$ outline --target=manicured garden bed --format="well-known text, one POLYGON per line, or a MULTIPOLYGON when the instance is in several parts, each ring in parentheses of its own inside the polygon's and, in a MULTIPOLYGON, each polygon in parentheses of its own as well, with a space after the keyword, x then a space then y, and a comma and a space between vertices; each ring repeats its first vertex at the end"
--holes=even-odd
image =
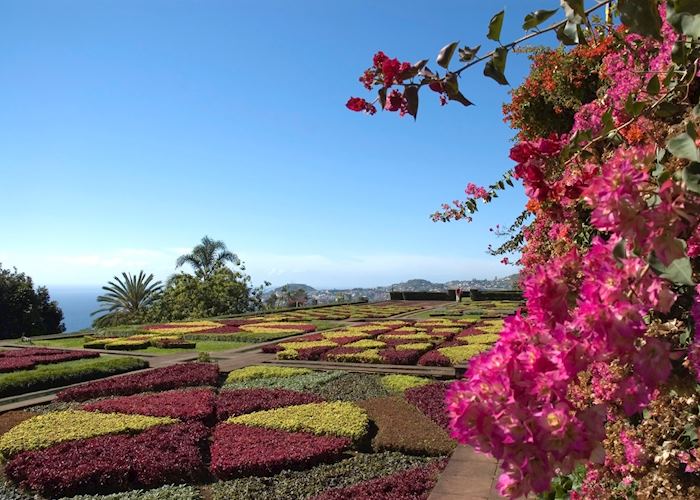
POLYGON ((499 319, 483 320, 465 318, 455 319, 438 318, 419 320, 394 320, 382 321, 299 337, 263 347, 263 351, 275 353, 279 360, 296 360, 386 364, 436 366, 456 366, 489 349, 498 339, 503 322, 499 319))
MULTIPOLYGON (((427 378, 355 374, 268 366, 255 366, 233 371, 223 380, 214 364, 188 363, 91 383, 59 393, 59 401, 42 410, 0 416, 0 449, 9 483, 0 488, 0 498, 28 498, 37 493, 51 499, 74 495, 122 494, 98 498, 106 500, 145 498, 201 499, 318 498, 371 498, 373 492, 387 498, 426 498, 454 445, 444 429, 433 422, 424 409, 411 403, 406 394, 423 388, 421 403, 424 407, 428 387, 443 385, 427 378)), ((433 390, 429 393, 441 398, 442 392, 433 390)))

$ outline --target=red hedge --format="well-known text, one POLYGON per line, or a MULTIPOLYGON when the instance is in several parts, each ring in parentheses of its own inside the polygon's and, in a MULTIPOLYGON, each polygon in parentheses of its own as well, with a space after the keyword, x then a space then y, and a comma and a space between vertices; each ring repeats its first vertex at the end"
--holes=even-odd
POLYGON ((393 348, 389 348, 378 351, 384 363, 398 365, 415 365, 418 360, 421 356, 421 351, 415 350, 398 350, 393 348))
POLYGON ((445 393, 447 388, 445 384, 437 382, 408 389, 404 393, 404 398, 419 409, 432 420, 449 432, 449 419, 445 402, 445 393))
POLYGON ((219 327, 215 327, 208 329, 187 334, 187 335, 198 334, 214 334, 219 333, 223 334, 238 333, 241 331, 237 326, 229 325, 224 325, 219 327))
POLYGON ((313 500, 345 500, 349 499, 358 500, 423 500, 428 498, 430 492, 436 483, 439 472, 444 464, 417 467, 386 476, 359 483, 350 487, 330 489, 313 498, 313 500))
POLYGON ((153 416, 167 416, 187 421, 194 420, 204 421, 213 419, 216 399, 215 393, 210 389, 196 389, 192 390, 179 390, 153 394, 142 394, 103 400, 84 405, 83 409, 90 411, 96 411, 108 413, 114 412, 118 413, 137 414, 153 416))
POLYGON ((99 357, 99 353, 93 352, 35 348, 24 348, 15 350, 0 351, 0 373, 3 373, 34 368, 36 364, 49 364, 75 360, 99 357))
POLYGON ((216 415, 218 420, 225 420, 232 416, 236 416, 253 412, 283 407, 325 401, 319 396, 314 394, 282 389, 262 389, 247 389, 225 390, 220 393, 216 402, 216 415))
POLYGON ((340 458, 344 450, 351 445, 351 440, 345 438, 329 437, 297 432, 288 432, 270 429, 223 423, 215 429, 211 451, 211 470, 218 478, 223 479, 247 475, 271 475, 286 469, 299 470, 308 468, 319 463, 331 461, 340 458))
POLYGON ((277 344, 270 344, 268 345, 262 346, 261 351, 264 353, 275 353, 283 350, 285 349, 281 346, 277 344))
POLYGON ((59 392, 56 397, 62 401, 83 401, 100 397, 120 395, 130 395, 147 391, 160 391, 184 387, 201 386, 217 386, 219 376, 218 365, 209 363, 185 363, 152 370, 147 372, 117 377, 85 384, 59 392))
MULTIPOLYGON (((417 364, 423 366, 440 366, 447 367, 452 366, 452 362, 445 356, 437 350, 433 350, 428 352, 419 358, 417 364)), ((447 347, 447 345, 442 345, 439 347, 447 347)))
POLYGON ((200 423, 189 423, 154 427, 135 436, 123 435, 105 436, 62 443, 44 450, 23 452, 11 460, 6 467, 6 473, 15 482, 42 495, 54 498, 79 494, 91 494, 139 488, 149 488, 171 483, 194 482, 204 479, 206 472, 202 454, 208 435, 208 429, 200 423))

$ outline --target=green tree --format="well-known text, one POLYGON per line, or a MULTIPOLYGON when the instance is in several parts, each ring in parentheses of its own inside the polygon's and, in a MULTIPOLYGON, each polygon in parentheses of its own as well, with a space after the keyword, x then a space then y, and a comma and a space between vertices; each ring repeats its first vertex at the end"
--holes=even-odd
POLYGON ((56 302, 51 300, 47 288, 39 286, 35 291, 32 279, 23 273, 19 273, 16 269, 3 269, 0 265, 0 338, 4 339, 20 337, 24 335, 29 336, 52 334, 64 332, 65 328, 63 321, 63 313, 56 302))
POLYGON ((204 236, 199 244, 194 247, 191 253, 180 256, 176 262, 176 268, 182 267, 183 265, 188 264, 194 269, 195 274, 198 278, 203 280, 212 276, 215 271, 225 266, 229 262, 237 266, 241 266, 241 262, 237 255, 228 250, 224 242, 220 240, 213 240, 208 236, 204 236))
POLYGON ((137 323, 143 321, 148 309, 162 292, 162 285, 160 281, 154 281, 154 274, 147 275, 141 270, 137 276, 129 273, 122 273, 122 278, 116 276, 102 289, 108 293, 98 296, 97 301, 104 306, 91 314, 94 315, 105 313, 94 320, 94 326, 108 326, 126 323, 137 323))
POLYGON ((190 274, 182 273, 172 276, 168 281, 163 294, 149 313, 149 321, 166 321, 221 316, 256 310, 262 307, 262 287, 252 288, 251 279, 247 274, 223 266, 216 269, 204 280, 190 274))

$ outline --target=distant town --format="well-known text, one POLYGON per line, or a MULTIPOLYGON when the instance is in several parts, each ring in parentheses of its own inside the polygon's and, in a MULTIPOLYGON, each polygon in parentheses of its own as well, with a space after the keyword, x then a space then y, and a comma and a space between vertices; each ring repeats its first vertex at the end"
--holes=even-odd
POLYGON ((267 290, 263 295, 263 300, 269 305, 298 301, 306 305, 356 301, 365 299, 371 302, 389 300, 389 291, 435 292, 443 292, 450 289, 462 288, 464 290, 475 288, 487 290, 517 288, 518 275, 514 274, 503 278, 484 279, 454 280, 443 283, 436 283, 423 279, 412 279, 405 282, 371 288, 331 289, 317 289, 305 284, 294 283, 267 290))

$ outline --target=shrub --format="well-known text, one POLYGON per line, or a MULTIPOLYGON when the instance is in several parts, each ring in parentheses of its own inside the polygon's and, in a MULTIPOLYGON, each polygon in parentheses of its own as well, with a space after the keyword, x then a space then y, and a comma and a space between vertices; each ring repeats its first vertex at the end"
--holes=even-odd
POLYGON ((380 351, 380 355, 382 358, 382 362, 387 364, 402 365, 415 365, 421 355, 421 351, 404 349, 406 350, 398 350, 395 348, 388 348, 380 351))
POLYGON ((149 490, 143 490, 139 489, 120 493, 104 495, 79 495, 70 498, 70 500, 201 500, 202 498, 199 488, 195 486, 183 485, 168 485, 149 490))
POLYGON ((423 355, 418 359, 417 364, 423 366, 443 366, 445 367, 452 366, 452 363, 448 357, 443 354, 438 350, 433 350, 428 352, 423 355))
POLYGON ((401 340, 403 344, 412 341, 421 342, 425 342, 433 340, 433 337, 432 337, 426 333, 412 333, 400 334, 392 332, 378 336, 378 340, 384 341, 388 341, 401 340))
POLYGON ((215 406, 216 397, 212 389, 193 389, 191 390, 177 390, 151 394, 140 394, 107 399, 87 404, 82 407, 85 411, 95 411, 105 413, 116 413, 137 414, 161 417, 171 417, 186 421, 195 420, 207 421, 213 418, 215 406))
POLYGON ((383 376, 381 379, 381 383, 390 391, 403 393, 406 389, 426 385, 432 382, 431 380, 423 377, 395 374, 383 376))
POLYGON ((477 344, 473 345, 469 345, 452 347, 439 348, 438 351, 449 359, 452 364, 455 365, 466 361, 480 353, 487 350, 492 346, 483 344, 477 344))
POLYGON ((445 401, 446 384, 436 382, 426 385, 407 389, 404 393, 405 399, 416 407, 434 422, 446 430, 449 430, 449 418, 445 401))
POLYGON ((211 451, 211 470, 220 480, 245 475, 269 475, 284 470, 293 470, 304 469, 322 462, 337 460, 344 450, 352 444, 348 438, 329 437, 297 432, 288 432, 264 428, 249 427, 244 425, 221 424, 215 429, 211 451))
POLYGON ((262 411, 230 418, 227 423, 256 426, 295 432, 310 432, 316 434, 327 434, 351 438, 356 441, 366 434, 369 422, 365 412, 352 403, 338 401, 330 402, 312 403, 301 405, 262 411))
POLYGON ((307 499, 321 493, 331 485, 338 487, 345 487, 393 473, 429 463, 428 459, 421 457, 413 457, 397 453, 383 453, 379 454, 359 454, 336 463, 318 465, 306 471, 284 471, 272 477, 249 477, 215 483, 211 489, 213 500, 307 499))
POLYGON ((387 396, 389 392, 381 382, 381 378, 377 375, 365 374, 347 373, 345 376, 337 378, 319 387, 316 392, 329 401, 337 400, 348 401, 357 401, 372 398, 387 396))
MULTIPOLYGON (((379 349, 370 349, 364 350, 364 349, 358 352, 326 352, 326 358, 333 361, 363 363, 381 363, 383 360, 379 353, 379 349)), ((349 347, 345 349, 355 349, 349 347)))
POLYGON ((47 389, 123 373, 148 367, 148 363, 140 358, 100 358, 79 360, 47 365, 38 365, 35 369, 2 374, 0 374, 0 396, 4 397, 47 389))
POLYGON ((200 353, 199 351, 197 358, 197 362, 202 363, 211 363, 212 359, 210 353, 208 352, 201 351, 200 353))
POLYGON ((338 345, 334 342, 326 340, 322 340, 320 341, 314 341, 282 342, 278 344, 285 349, 290 349, 295 350, 307 348, 322 347, 332 348, 338 345))
POLYGON ((38 492, 43 495, 54 497, 79 493, 94 493, 104 491, 116 491, 134 488, 147 488, 185 481, 199 481, 205 476, 206 470, 201 453, 208 436, 208 429, 199 423, 190 423, 155 427, 135 436, 122 435, 114 436, 104 436, 63 443, 45 450, 26 452, 18 455, 7 464, 6 472, 11 479, 24 487, 38 492))
POLYGON ((375 451, 397 451, 410 454, 436 456, 449 455, 457 444, 449 438, 445 431, 413 406, 400 397, 373 398, 357 404, 365 409, 372 420, 378 427, 378 432, 372 440, 372 446, 375 451))
POLYGON ((162 348, 185 349, 193 349, 197 347, 195 342, 188 341, 181 339, 157 338, 150 341, 150 344, 155 347, 162 348))
POLYGON ((458 341, 470 344, 492 344, 498 341, 500 335, 496 334, 488 333, 486 334, 480 334, 458 337, 458 341))
POLYGON ((368 338, 372 335, 364 331, 356 331, 342 330, 340 331, 324 332, 320 334, 325 338, 329 339, 334 341, 339 338, 354 338, 355 340, 359 340, 364 338, 368 338))
POLYGON ((147 348, 150 344, 149 340, 132 340, 128 339, 121 339, 109 342, 105 344, 105 349, 114 350, 138 350, 147 348))
POLYGON ((79 410, 67 410, 42 414, 22 422, 0 437, 0 455, 6 458, 23 451, 46 448, 55 444, 67 441, 93 437, 101 435, 140 431, 158 425, 174 423, 176 420, 166 417, 157 417, 111 413, 107 414, 97 413, 79 410))
POLYGON ((425 351, 429 350, 433 348, 433 344, 425 342, 427 343, 417 343, 399 344, 395 346, 395 350, 408 350, 425 351))
POLYGON ((238 381, 253 379, 268 378, 291 377, 297 375, 309 374, 313 370, 302 368, 296 368, 272 366, 267 366, 255 365, 239 369, 230 372, 225 381, 227 384, 238 381))
POLYGON ((214 386, 218 384, 218 368, 217 364, 201 363, 185 363, 152 370, 135 375, 128 375, 107 380, 94 382, 62 391, 57 394, 57 398, 62 401, 83 401, 99 397, 119 395, 130 395, 147 391, 160 391, 184 387, 201 386, 214 386))
POLYGON ((345 500, 351 498, 355 500, 395 500, 400 499, 427 500, 430 492, 436 483, 441 467, 434 465, 430 465, 411 469, 357 484, 351 487, 331 489, 312 499, 315 500, 345 500))
POLYGON ((218 420, 225 420, 231 417, 264 410, 323 401, 323 399, 317 395, 295 391, 280 389, 240 389, 236 390, 225 390, 220 393, 216 401, 216 414, 218 420))
POLYGON ((274 388, 301 391, 313 390, 335 379, 343 376, 346 372, 338 371, 332 371, 328 372, 313 372, 295 376, 289 377, 250 379, 232 382, 226 384, 225 389, 267 388, 274 388))
POLYGON ((323 354, 329 350, 329 347, 321 346, 317 347, 298 349, 286 349, 277 353, 277 359, 288 359, 311 360, 316 361, 320 359, 323 354))
POLYGON ((356 347, 368 349, 372 349, 385 347, 386 345, 384 342, 376 340, 368 339, 361 340, 346 344, 348 348, 349 347, 356 347))
POLYGON ((32 359, 28 357, 29 358, 0 358, 0 373, 4 373, 22 370, 27 370, 31 369, 35 367, 35 363, 32 359))

